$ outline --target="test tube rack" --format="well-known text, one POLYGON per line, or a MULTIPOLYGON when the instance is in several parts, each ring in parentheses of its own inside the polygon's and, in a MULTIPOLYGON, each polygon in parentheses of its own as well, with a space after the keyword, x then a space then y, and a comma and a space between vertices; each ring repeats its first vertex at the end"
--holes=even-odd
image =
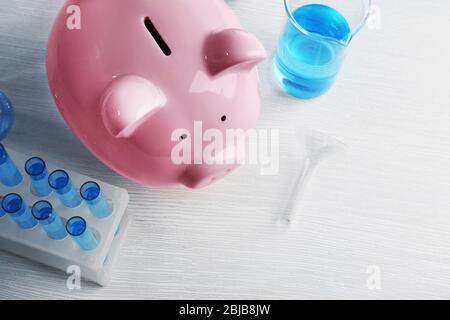
MULTIPOLYGON (((7 148, 9 154, 24 178, 19 186, 10 188, 0 184, 0 195, 4 196, 10 193, 16 193, 22 196, 26 203, 31 206, 38 200, 47 200, 53 205, 54 209, 62 218, 65 222, 73 216, 83 217, 99 241, 99 245, 94 251, 88 252, 82 251, 70 236, 62 240, 56 241, 49 238, 39 224, 31 230, 25 230, 18 227, 8 215, 0 217, 0 249, 38 262, 66 272, 69 266, 76 266, 80 268, 82 278, 104 286, 108 284, 111 278, 111 272, 123 241, 131 219, 127 213, 127 208, 129 201, 129 194, 125 189, 119 188, 71 171, 67 171, 74 185, 78 190, 85 181, 96 181, 101 187, 104 195, 113 209, 113 213, 108 218, 100 219, 94 217, 84 202, 78 207, 74 209, 65 208, 57 198, 54 192, 47 197, 39 198, 33 194, 28 177, 23 168, 26 161, 29 157, 7 148)), ((49 172, 60 168, 46 161, 49 172)))

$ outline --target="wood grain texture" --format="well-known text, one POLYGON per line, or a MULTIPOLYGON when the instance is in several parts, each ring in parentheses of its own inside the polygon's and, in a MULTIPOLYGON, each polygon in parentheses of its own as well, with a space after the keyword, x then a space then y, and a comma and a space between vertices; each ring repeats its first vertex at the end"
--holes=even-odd
MULTIPOLYGON (((284 96, 273 84, 270 59, 260 67, 263 107, 259 128, 278 128, 282 130, 280 175, 263 178, 254 167, 243 167, 224 181, 198 192, 180 188, 165 190, 143 188, 119 176, 95 159, 75 138, 59 115, 48 90, 45 72, 45 56, 46 42, 53 18, 63 1, 57 0, 1 0, 0 21, 0 89, 13 98, 17 111, 17 124, 7 143, 20 151, 44 156, 68 168, 128 189, 131 195, 130 213, 136 218, 117 264, 112 284, 105 289, 85 282, 81 291, 68 291, 64 274, 0 251, 0 298, 51 299, 97 299, 112 298, 165 299, 338 298, 450 298, 450 58, 450 45, 448 39, 450 2, 443 0, 428 1, 412 0, 374 0, 381 10, 382 26, 380 30, 366 30, 353 44, 345 67, 333 90, 318 100, 303 102, 284 96), (275 226, 274 221, 286 203, 287 195, 294 180, 296 139, 288 132, 294 126, 316 129, 349 145, 347 155, 330 160, 317 172, 298 208, 298 220, 295 228, 288 230, 275 226), (378 265, 382 272, 382 290, 368 291, 366 270, 369 265, 378 265)), ((281 0, 229 0, 246 28, 260 37, 269 52, 273 52, 284 19, 281 0)))

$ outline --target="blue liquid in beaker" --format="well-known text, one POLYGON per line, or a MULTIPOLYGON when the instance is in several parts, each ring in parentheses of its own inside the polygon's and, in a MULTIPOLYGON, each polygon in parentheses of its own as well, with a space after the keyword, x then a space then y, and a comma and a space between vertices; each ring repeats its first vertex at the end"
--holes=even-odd
POLYGON ((334 82, 345 57, 346 46, 344 43, 349 40, 351 30, 345 17, 336 10, 328 6, 317 4, 311 4, 300 7, 293 12, 293 19, 307 32, 302 32, 293 22, 289 21, 280 41, 274 61, 275 73, 277 80, 283 89, 291 95, 304 99, 309 99, 319 96, 328 90, 334 82))

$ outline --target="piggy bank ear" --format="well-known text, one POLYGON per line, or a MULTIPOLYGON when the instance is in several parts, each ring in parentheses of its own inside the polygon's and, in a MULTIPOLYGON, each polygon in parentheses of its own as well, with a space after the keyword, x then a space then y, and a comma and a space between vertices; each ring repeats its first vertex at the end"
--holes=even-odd
POLYGON ((101 100, 101 113, 102 119, 106 128, 111 135, 117 138, 128 138, 134 133, 136 129, 166 104, 167 100, 163 92, 150 81, 141 77, 133 75, 127 75, 115 79, 108 85, 104 94, 101 100))
POLYGON ((216 75, 225 70, 235 67, 249 70, 251 69, 266 58, 266 51, 262 45, 256 37, 240 29, 225 29, 225 30, 213 33, 206 40, 204 48, 204 53, 206 61, 207 67, 211 75, 216 75))

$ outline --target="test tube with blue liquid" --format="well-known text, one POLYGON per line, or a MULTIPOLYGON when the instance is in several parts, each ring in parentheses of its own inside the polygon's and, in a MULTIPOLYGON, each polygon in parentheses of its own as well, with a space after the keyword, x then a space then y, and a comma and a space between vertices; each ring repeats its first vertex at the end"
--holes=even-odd
POLYGON ((20 228, 25 229, 30 229, 35 227, 39 223, 33 216, 30 208, 25 202, 20 195, 13 193, 5 196, 2 201, 2 207, 5 212, 10 215, 12 219, 20 228))
POLYGON ((97 239, 92 231, 87 224, 85 220, 81 217, 73 217, 67 222, 66 227, 67 231, 72 237, 78 245, 83 251, 91 251, 96 249, 99 243, 97 239))
POLYGON ((3 198, 4 197, 0 197, 0 218, 4 217, 6 214, 6 213, 3 209, 2 205, 1 205, 3 198))
POLYGON ((15 121, 15 118, 14 109, 10 100, 4 93, 0 92, 0 141, 7 137, 7 136, 12 128, 15 121))
POLYGON ((22 174, 19 171, 7 152, 4 146, 0 143, 0 180, 2 184, 8 187, 14 187, 20 184, 23 180, 22 174))
POLYGON ((288 21, 279 42, 274 60, 275 77, 281 88, 290 95, 303 99, 309 99, 317 97, 326 92, 334 83, 344 61, 347 50, 352 40, 365 24, 370 12, 371 0, 318 0, 314 1, 304 0, 284 0, 285 9, 288 21))
POLYGON ((81 205, 82 201, 80 196, 74 187, 71 181, 69 175, 65 171, 61 170, 56 170, 50 174, 49 179, 48 177, 48 182, 52 189, 56 192, 57 196, 63 205, 69 208, 75 208, 81 205))
POLYGON ((31 184, 33 193, 39 197, 44 197, 49 195, 53 191, 49 184, 48 179, 48 173, 45 162, 41 158, 33 157, 26 162, 25 166, 25 170, 29 177, 31 184))
POLYGON ((40 223, 43 228, 50 239, 59 240, 65 239, 68 235, 67 231, 63 222, 61 218, 54 210, 52 205, 47 201, 37 201, 32 208, 32 214, 36 220, 40 223))
POLYGON ((85 200, 92 214, 96 217, 100 219, 108 217, 112 214, 112 209, 108 203, 101 190, 100 186, 96 182, 90 181, 83 184, 80 190, 81 197, 85 200))

